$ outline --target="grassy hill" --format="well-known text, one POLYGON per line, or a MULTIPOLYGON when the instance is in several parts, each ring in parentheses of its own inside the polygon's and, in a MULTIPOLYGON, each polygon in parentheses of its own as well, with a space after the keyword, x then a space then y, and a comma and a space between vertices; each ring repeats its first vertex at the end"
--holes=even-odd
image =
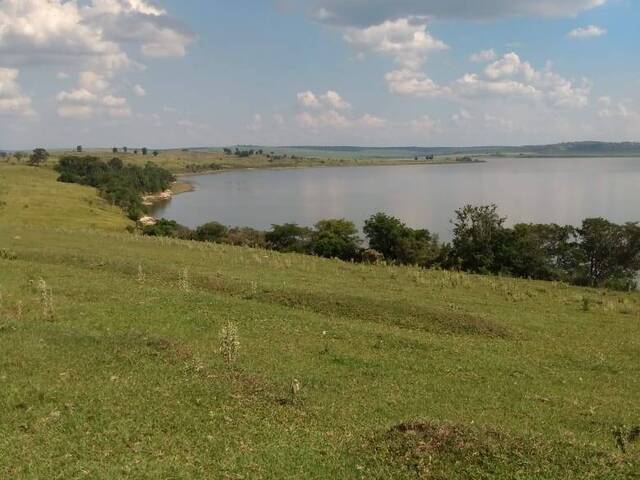
POLYGON ((122 232, 128 221, 84 187, 58 184, 50 170, 0 165, 0 478, 241 478, 614 479, 639 478, 640 446, 629 436, 639 424, 640 372, 640 295, 581 289, 559 284, 477 276, 400 267, 362 265, 211 244, 140 237, 122 232), (220 353, 220 331, 229 321, 237 325, 240 347, 238 361, 228 366, 220 353), (295 378, 301 387, 297 396, 290 392, 295 378))

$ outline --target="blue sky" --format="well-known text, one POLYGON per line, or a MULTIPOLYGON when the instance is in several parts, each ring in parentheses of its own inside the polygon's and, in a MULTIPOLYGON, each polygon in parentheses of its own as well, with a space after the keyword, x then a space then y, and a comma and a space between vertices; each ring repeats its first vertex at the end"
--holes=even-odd
POLYGON ((244 143, 271 145, 313 144, 402 145, 469 145, 546 143, 586 139, 615 141, 640 140, 640 65, 638 61, 640 5, 629 0, 490 0, 478 3, 461 0, 151 0, 0 0, 0 148, 65 147, 78 144, 89 146, 144 145, 155 148, 179 146, 217 146, 244 143))

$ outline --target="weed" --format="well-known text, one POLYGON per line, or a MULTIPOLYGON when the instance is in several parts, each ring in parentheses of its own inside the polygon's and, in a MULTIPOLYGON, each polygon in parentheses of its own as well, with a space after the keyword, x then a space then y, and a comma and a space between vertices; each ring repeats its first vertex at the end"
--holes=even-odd
POLYGON ((52 290, 48 286, 46 282, 43 278, 40 278, 37 285, 38 290, 40 294, 40 306, 41 304, 43 318, 47 320, 53 320, 54 316, 54 312, 53 297, 52 290))
POLYGON ((189 271, 186 267, 181 271, 179 279, 179 287, 183 292, 188 293, 191 289, 190 285, 189 276, 189 271))
POLYGON ((237 325, 230 321, 221 329, 220 336, 220 350, 219 350, 223 357, 225 362, 229 365, 233 363, 238 359, 240 344, 237 325))

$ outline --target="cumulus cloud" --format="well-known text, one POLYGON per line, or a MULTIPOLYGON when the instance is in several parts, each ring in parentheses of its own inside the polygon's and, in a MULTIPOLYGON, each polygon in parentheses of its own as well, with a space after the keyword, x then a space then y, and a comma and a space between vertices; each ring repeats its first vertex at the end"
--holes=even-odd
POLYGON ((327 23, 365 27, 380 24, 385 21, 416 16, 462 19, 488 19, 518 16, 551 17, 573 16, 579 13, 605 4, 608 0, 488 0, 471 2, 467 0, 314 0, 313 7, 314 16, 319 21, 327 23))
POLYGON ((0 68, 0 115, 9 114, 24 116, 30 116, 34 114, 31 105, 31 99, 23 93, 18 83, 19 71, 16 69, 0 68))
POLYGON ((351 105, 346 101, 336 92, 332 90, 328 90, 320 99, 327 105, 335 109, 341 110, 350 109, 351 105))
POLYGON ((361 125, 366 127, 377 128, 386 126, 389 122, 385 119, 371 114, 365 114, 360 118, 359 118, 357 123, 361 125))
POLYGON ((345 40, 355 48, 364 51, 372 51, 393 58, 396 63, 407 69, 417 69, 422 65, 430 53, 445 50, 449 47, 443 42, 431 36, 427 31, 427 26, 423 18, 408 17, 394 20, 388 20, 376 25, 363 28, 348 28, 344 36, 345 40))
POLYGON ((576 39, 585 39, 603 36, 607 34, 607 30, 603 28, 593 25, 589 25, 591 26, 577 28, 570 31, 567 35, 569 38, 576 39))
MULTIPOLYGON (((297 94, 297 104, 301 111, 296 115, 295 119, 298 125, 306 129, 316 130, 323 129, 354 129, 358 127, 365 128, 378 128, 385 125, 387 120, 369 113, 357 117, 345 111, 352 110, 352 105, 334 90, 328 90, 324 95, 317 95, 311 91, 302 92, 297 94)), ((277 114, 274 118, 280 127, 284 124, 284 118, 277 114)))
POLYGON ((591 88, 591 84, 584 79, 579 85, 554 72, 549 65, 542 70, 537 70, 528 62, 522 60, 518 54, 511 52, 487 66, 482 74, 472 73, 466 74, 453 83, 452 90, 456 96, 475 98, 491 96, 506 97, 518 97, 527 99, 543 101, 554 107, 584 107, 588 105, 591 88))
POLYGON ((318 108, 322 105, 314 93, 310 91, 305 91, 297 94, 297 102, 299 106, 307 108, 318 108))
POLYGON ((125 45, 138 46, 142 55, 151 57, 184 55, 186 48, 193 39, 193 35, 183 26, 164 11, 143 0, 92 0, 80 3, 75 0, 0 0, 0 55, 7 64, 78 64, 94 70, 114 71, 137 64, 125 50, 125 45))
POLYGON ((600 118, 611 119, 619 118, 620 119, 640 119, 640 111, 635 110, 631 102, 625 101, 613 101, 611 97, 607 96, 603 96, 598 99, 598 115, 600 118))
POLYGON ((147 95, 147 93, 145 89, 140 85, 138 84, 139 85, 135 85, 133 89, 135 95, 139 97, 143 97, 147 95))
POLYGON ((307 91, 301 92, 297 94, 297 103, 299 107, 304 108, 316 109, 325 108, 330 108, 336 110, 346 110, 351 108, 351 104, 344 99, 339 93, 333 90, 328 90, 325 94, 317 95, 308 89, 307 91))
POLYGON ((418 97, 434 97, 451 92, 449 88, 440 86, 424 74, 413 70, 406 69, 389 72, 385 77, 389 91, 395 94, 418 97))
POLYGON ((478 63, 485 63, 490 62, 496 60, 498 56, 494 49, 488 49, 487 50, 483 50, 479 52, 472 54, 469 59, 471 62, 478 63))
POLYGON ((104 75, 91 71, 84 71, 79 74, 77 87, 70 91, 61 91, 56 98, 59 104, 57 111, 59 116, 65 118, 78 118, 83 119, 98 115, 107 115, 116 118, 130 117, 131 111, 126 98, 114 94, 111 90, 111 85, 104 75))

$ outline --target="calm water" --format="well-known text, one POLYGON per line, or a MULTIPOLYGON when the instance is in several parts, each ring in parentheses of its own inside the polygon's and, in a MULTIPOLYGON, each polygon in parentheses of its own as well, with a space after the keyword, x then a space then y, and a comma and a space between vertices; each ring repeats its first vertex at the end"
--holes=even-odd
POLYGON ((527 222, 578 224, 586 217, 602 216, 616 222, 640 220, 640 159, 592 158, 564 159, 502 159, 493 159, 481 164, 403 166, 240 171, 189 177, 196 187, 196 191, 178 196, 155 209, 154 216, 167 218, 192 227, 214 220, 224 224, 267 229, 273 224, 291 222, 311 226, 320 219, 344 217, 354 221, 361 227, 364 220, 376 212, 383 211, 400 218, 412 227, 426 227, 449 240, 451 233, 450 220, 455 209, 467 204, 496 203, 510 223, 527 222))

